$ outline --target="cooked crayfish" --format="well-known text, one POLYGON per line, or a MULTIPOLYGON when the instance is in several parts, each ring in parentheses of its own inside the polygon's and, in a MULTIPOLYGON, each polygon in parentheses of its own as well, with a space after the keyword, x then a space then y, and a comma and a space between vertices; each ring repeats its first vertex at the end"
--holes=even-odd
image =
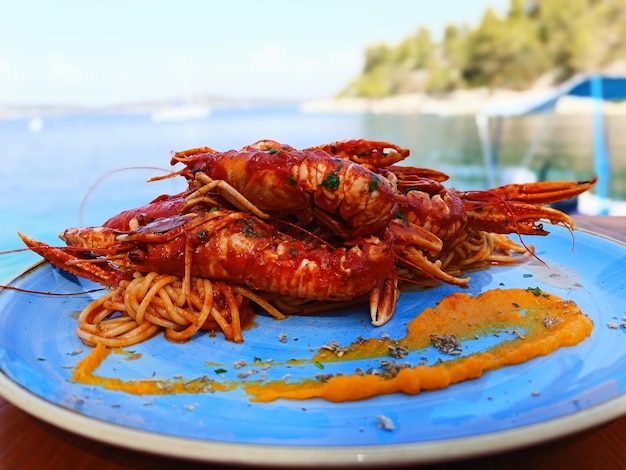
POLYGON ((204 277, 246 286, 257 291, 310 300, 350 300, 369 294, 372 322, 379 326, 391 318, 399 293, 398 281, 424 278, 464 286, 469 279, 459 277, 460 271, 482 265, 487 258, 475 259, 471 247, 482 244, 487 233, 547 234, 539 221, 543 219, 573 227, 572 218, 543 204, 573 197, 590 188, 594 181, 510 185, 485 191, 458 192, 443 185, 448 176, 435 170, 396 166, 410 151, 385 142, 345 141, 301 150, 265 139, 238 151, 219 152, 207 147, 177 152, 170 163, 185 166, 172 175, 182 175, 190 182, 187 191, 177 195, 163 195, 143 207, 122 212, 105 222, 102 227, 68 229, 60 236, 70 248, 53 248, 22 236, 25 243, 55 265, 104 284, 114 285, 134 271, 204 277), (469 257, 468 264, 454 262, 469 257))
POLYGON ((541 205, 573 197, 590 188, 596 181, 579 182, 537 183, 522 185, 509 185, 485 191, 457 192, 442 185, 449 176, 436 170, 394 165, 409 155, 409 150, 389 143, 377 141, 349 140, 299 150, 275 141, 263 140, 237 151, 219 152, 207 147, 192 149, 174 154, 171 164, 183 163, 186 167, 177 173, 185 176, 198 195, 217 189, 240 209, 250 211, 265 218, 272 216, 282 218, 293 216, 302 225, 314 221, 344 238, 360 235, 374 234, 385 238, 392 247, 396 257, 429 278, 463 286, 469 279, 451 275, 443 270, 437 260, 441 257, 446 240, 456 240, 465 233, 480 231, 497 233, 546 234, 539 221, 543 219, 573 227, 572 219, 560 211, 541 205))
POLYGON ((123 279, 130 279, 134 271, 167 273, 182 277, 187 275, 244 285, 254 290, 291 297, 313 300, 350 300, 370 294, 373 314, 386 318, 391 316, 396 301, 387 301, 383 295, 386 280, 394 271, 394 260, 389 246, 375 236, 355 240, 348 246, 329 249, 326 245, 316 246, 283 235, 270 225, 251 215, 222 208, 215 210, 180 214, 157 218, 132 230, 121 231, 107 226, 66 229, 60 236, 72 249, 54 248, 20 235, 25 244, 60 268, 104 285, 116 285, 123 279))
MULTIPOLYGON (((392 245, 396 257, 432 279, 456 285, 466 285, 469 279, 456 276, 440 261, 450 258, 452 252, 472 248, 468 241, 473 237, 480 237, 479 233, 504 234, 515 233, 519 235, 548 235, 541 221, 546 220, 555 225, 560 224, 573 230, 575 223, 567 214, 544 205, 573 197, 587 190, 594 184, 595 180, 579 182, 572 181, 511 184, 488 190, 460 192, 446 188, 439 181, 418 177, 422 170, 414 169, 410 185, 404 168, 404 193, 398 195, 398 215, 402 222, 392 219, 387 229, 392 235, 392 245)), ((464 255, 459 253, 456 257, 472 255, 469 251, 464 255)), ((517 248, 511 244, 509 248, 517 248)))
MULTIPOLYGON (((313 219, 345 237, 376 233, 383 229, 396 212, 397 206, 396 189, 392 183, 364 166, 345 158, 333 157, 321 149, 297 150, 290 146, 273 141, 263 140, 237 151, 217 152, 209 148, 193 149, 175 154, 171 163, 183 162, 186 168, 179 172, 190 180, 190 185, 198 185, 200 193, 228 185, 233 190, 221 192, 226 197, 231 196, 231 202, 238 204, 237 195, 241 195, 260 211, 267 212, 274 217, 294 216, 299 224, 309 224, 313 219)), ((237 205, 244 210, 249 210, 249 205, 237 205)), ((253 212, 261 217, 268 218, 264 213, 253 212)))

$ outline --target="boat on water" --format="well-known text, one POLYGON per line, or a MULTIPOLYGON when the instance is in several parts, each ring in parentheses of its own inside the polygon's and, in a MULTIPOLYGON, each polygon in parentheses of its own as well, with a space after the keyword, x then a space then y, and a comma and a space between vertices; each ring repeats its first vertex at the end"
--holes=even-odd
POLYGON ((151 113, 150 118, 154 123, 175 122, 205 119, 210 116, 211 111, 209 107, 202 105, 193 104, 189 105, 180 105, 164 107, 151 113))
POLYGON ((44 123, 43 119, 40 117, 34 117, 30 119, 29 118, 27 125, 29 131, 33 133, 35 133, 39 132, 43 129, 44 123))
POLYGON ((598 180, 593 193, 585 194, 578 197, 576 211, 582 213, 598 215, 626 215, 626 202, 612 200, 609 196, 611 178, 610 157, 605 140, 605 128, 601 103, 605 101, 626 100, 626 75, 596 73, 576 76, 552 90, 529 94, 523 97, 489 103, 476 116, 476 122, 481 143, 486 174, 486 183, 489 187, 510 182, 525 182, 518 180, 520 175, 532 179, 527 164, 534 150, 543 136, 547 126, 542 127, 530 146, 529 151, 524 155, 515 169, 501 171, 498 164, 498 149, 504 120, 532 114, 553 112, 561 98, 568 96, 591 99, 593 105, 592 118, 593 132, 594 170, 598 180), (506 180, 511 174, 515 174, 518 179, 514 181, 506 180))

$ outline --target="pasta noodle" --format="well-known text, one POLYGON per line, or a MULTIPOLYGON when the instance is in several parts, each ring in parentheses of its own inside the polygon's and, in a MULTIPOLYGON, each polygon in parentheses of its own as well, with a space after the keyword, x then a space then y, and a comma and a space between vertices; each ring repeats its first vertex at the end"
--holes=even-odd
MULTIPOLYGON (((511 264, 520 262, 535 254, 533 245, 527 247, 519 244, 512 240, 506 235, 474 230, 467 230, 455 239, 446 242, 442 251, 434 262, 443 271, 452 276, 460 276, 463 271, 480 269, 499 264, 511 264)), ((403 266, 399 271, 402 278, 428 285, 434 284, 418 270, 403 266)))
POLYGON ((442 269, 450 273, 454 272, 459 273, 463 270, 483 268, 495 264, 505 264, 518 263, 535 252, 532 246, 527 248, 518 244, 505 235, 481 231, 470 231, 465 232, 446 247, 441 255, 442 269))
POLYGON ((243 342, 241 315, 250 313, 252 302, 262 307, 276 318, 285 318, 279 311, 259 295, 241 286, 231 286, 222 282, 199 278, 190 278, 189 287, 177 276, 154 273, 143 274, 135 272, 132 281, 124 281, 116 288, 90 303, 81 313, 78 319, 77 334, 86 344, 93 345, 100 343, 108 347, 124 347, 144 341, 163 331, 167 339, 179 342, 188 340, 200 330, 222 331, 226 339, 236 342, 243 342))

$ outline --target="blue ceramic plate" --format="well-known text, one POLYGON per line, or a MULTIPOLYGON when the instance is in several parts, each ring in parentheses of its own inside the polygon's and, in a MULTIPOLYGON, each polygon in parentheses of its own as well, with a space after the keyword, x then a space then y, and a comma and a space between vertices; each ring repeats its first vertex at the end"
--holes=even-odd
MULTIPOLYGON (((359 463, 392 464, 430 462, 502 451, 569 434, 609 420, 626 412, 626 291, 626 245, 588 232, 577 232, 574 249, 569 231, 555 227, 549 237, 531 239, 548 268, 535 261, 515 267, 498 267, 471 273, 470 295, 501 287, 535 287, 574 301, 595 321, 592 335, 581 343, 520 365, 503 368, 443 390, 411 396, 395 394, 357 402, 335 404, 319 400, 254 403, 241 387, 228 392, 149 396, 139 396, 71 382, 72 369, 89 351, 74 334, 77 314, 93 297, 83 296, 52 297, 7 290, 0 292, 0 394, 18 407, 57 426, 108 443, 139 450, 222 463, 318 466, 322 464, 347 465, 359 463), (379 417, 385 416, 395 429, 380 427, 379 417)), ((220 380, 236 380, 239 373, 255 369, 254 379, 265 373, 268 378, 314 376, 320 372, 312 361, 272 367, 264 371, 254 363, 255 358, 282 364, 289 359, 310 359, 318 348, 334 340, 347 345, 359 338, 404 337, 408 320, 459 288, 443 286, 420 292, 404 292, 394 317, 387 325, 377 328, 370 326, 366 306, 321 317, 294 317, 281 321, 258 315, 255 327, 244 331, 244 344, 227 343, 221 336, 199 335, 186 344, 173 344, 159 336, 131 348, 133 355, 111 354, 97 373, 126 380, 152 378, 194 378, 206 376, 220 380), (242 360, 253 365, 236 368, 242 360)), ((70 294, 94 286, 41 262, 14 280, 13 287, 70 294)), ((375 367, 379 360, 355 364, 342 361, 322 372, 353 372, 356 367, 375 367)), ((424 355, 435 361, 432 351, 420 351, 406 358, 417 362, 424 355)))

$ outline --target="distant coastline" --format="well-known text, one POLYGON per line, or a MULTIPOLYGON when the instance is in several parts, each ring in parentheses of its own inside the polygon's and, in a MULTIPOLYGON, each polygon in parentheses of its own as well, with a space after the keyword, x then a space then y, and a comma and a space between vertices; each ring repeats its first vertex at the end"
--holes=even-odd
MULTIPOLYGON (((529 95, 529 92, 497 91, 489 91, 484 88, 474 90, 463 90, 452 93, 445 97, 437 98, 421 93, 408 94, 376 99, 364 98, 346 98, 313 100, 302 103, 300 108, 303 112, 314 113, 362 113, 385 114, 416 114, 446 116, 476 115, 487 105, 494 102, 518 99, 529 95)), ((578 114, 588 114, 592 112, 594 104, 591 99, 568 96, 564 96, 559 101, 555 109, 556 113, 573 115, 578 114)), ((604 114, 626 114, 626 103, 605 101, 601 104, 604 114)), ((541 93, 549 90, 545 89, 531 92, 541 93)))
MULTIPOLYGON (((212 110, 225 109, 296 108, 306 113, 361 113, 384 114, 414 114, 444 116, 476 115, 487 105, 494 102, 518 99, 533 93, 547 92, 548 88, 523 92, 500 90, 473 89, 456 91, 444 97, 435 97, 421 93, 405 94, 382 98, 325 98, 305 101, 261 99, 237 99, 206 97, 190 102, 194 106, 205 106, 212 110)), ((0 119, 38 118, 55 115, 96 113, 107 114, 143 114, 150 115, 161 110, 181 105, 180 99, 146 103, 136 103, 97 107, 65 105, 0 105, 0 119)), ((591 99, 566 96, 559 100, 555 112, 562 114, 589 114, 594 107, 591 99)), ((626 102, 605 102, 601 104, 604 114, 626 114, 626 102)))
POLYGON ((133 103, 105 106, 53 105, 36 105, 0 104, 0 119, 13 119, 43 117, 59 115, 78 114, 138 114, 151 115, 167 110, 176 109, 181 107, 204 108, 213 110, 224 109, 240 109, 297 107, 302 103, 292 100, 286 100, 255 98, 247 98, 235 99, 211 96, 199 96, 192 100, 171 99, 151 102, 133 103))

